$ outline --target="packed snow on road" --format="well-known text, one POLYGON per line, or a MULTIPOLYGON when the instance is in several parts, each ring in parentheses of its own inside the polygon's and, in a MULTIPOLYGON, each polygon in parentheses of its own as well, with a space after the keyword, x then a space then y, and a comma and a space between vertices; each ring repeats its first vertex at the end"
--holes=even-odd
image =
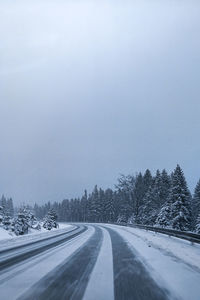
POLYGON ((1 261, 0 266, 0 286, 3 299, 11 300, 18 299, 79 299, 90 300, 115 299, 162 300, 166 299, 199 300, 200 288, 200 245, 191 243, 184 240, 140 229, 108 224, 80 224, 63 224, 56 230, 7 239, 1 241, 0 254, 1 261), (6 250, 20 245, 26 247, 23 253, 23 247, 13 252, 6 253, 6 250), (52 236, 53 247, 47 238, 52 236))

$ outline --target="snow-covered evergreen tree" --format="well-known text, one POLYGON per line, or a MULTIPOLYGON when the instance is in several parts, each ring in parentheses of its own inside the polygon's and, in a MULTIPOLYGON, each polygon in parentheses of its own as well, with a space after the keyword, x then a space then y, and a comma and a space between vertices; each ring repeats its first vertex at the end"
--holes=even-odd
POLYGON ((157 217, 155 224, 156 226, 167 227, 171 227, 172 219, 171 213, 172 205, 170 194, 171 191, 172 177, 168 175, 165 169, 162 172, 161 176, 162 182, 161 194, 160 196, 162 205, 157 217))
POLYGON ((3 206, 0 206, 0 224, 3 224, 4 216, 5 215, 3 206))
POLYGON ((144 174, 143 179, 143 193, 146 194, 146 192, 150 189, 148 188, 152 185, 153 179, 152 175, 149 169, 147 169, 144 174))
MULTIPOLYGON (((152 177, 151 172, 147 169, 141 181, 141 175, 139 182, 140 182, 139 186, 140 193, 139 191, 140 197, 139 195, 140 200, 138 204, 138 212, 137 214, 133 214, 130 219, 129 222, 133 222, 133 221, 137 223, 147 224, 148 223, 147 219, 148 219, 150 213, 150 209, 151 203, 153 196, 153 188, 155 179, 152 177)), ((138 188, 137 183, 136 185, 136 191, 138 188)), ((137 191, 135 193, 137 196, 137 191)))
POLYGON ((195 228, 196 233, 200 234, 200 213, 197 217, 196 221, 195 228))
POLYGON ((88 202, 87 189, 86 191, 85 189, 84 194, 81 199, 81 206, 82 218, 81 218, 83 222, 86 222, 87 220, 87 214, 88 206, 88 202))
POLYGON ((156 216, 157 210, 156 202, 154 200, 154 188, 153 183, 149 188, 145 196, 144 195, 143 204, 139 210, 139 214, 137 220, 138 223, 146 225, 153 225, 153 220, 156 216))
POLYGON ((200 180, 199 180, 195 188, 194 195, 192 199, 192 227, 194 230, 197 224, 197 219, 199 214, 200 216, 200 180))
POLYGON ((5 230, 9 230, 11 227, 11 221, 12 223, 11 218, 8 214, 4 216, 3 223, 3 227, 5 230))
POLYGON ((105 211, 104 220, 102 221, 107 222, 113 222, 114 220, 114 202, 113 191, 109 188, 105 190, 105 196, 104 200, 105 198, 104 207, 104 213, 105 211))
POLYGON ((159 170, 157 170, 156 175, 152 183, 144 197, 143 202, 143 204, 140 209, 139 216, 140 223, 148 225, 154 225, 162 204, 163 203, 162 192, 162 187, 163 189, 161 175, 159 170))
POLYGON ((5 230, 6 228, 6 230, 10 229, 11 221, 11 215, 13 218, 14 212, 13 203, 11 197, 10 199, 6 199, 4 195, 3 195, 0 200, 0 224, 2 224, 5 230))
POLYGON ((171 191, 171 185, 172 181, 171 180, 171 176, 169 175, 168 174, 165 169, 164 169, 161 174, 161 186, 162 184, 161 192, 160 196, 162 205, 167 201, 171 191))
POLYGON ((3 194, 0 200, 0 206, 2 206, 5 212, 7 204, 7 203, 6 199, 4 195, 3 194))
POLYGON ((134 191, 134 215, 135 213, 136 222, 138 222, 139 214, 140 207, 143 205, 143 201, 146 191, 146 187, 144 188, 143 176, 140 172, 136 177, 134 191))
POLYGON ((105 218, 106 218, 106 212, 105 207, 106 209, 106 202, 105 193, 103 189, 101 187, 98 191, 98 197, 96 203, 96 221, 99 222, 104 222, 105 218))
POLYGON ((172 187, 170 196, 171 206, 171 210, 172 226, 174 229, 181 230, 189 230, 191 227, 191 202, 190 193, 188 189, 186 181, 182 170, 178 164, 173 174, 172 181, 172 187))
POLYGON ((89 211, 90 221, 95 222, 99 222, 101 214, 101 204, 99 195, 99 191, 97 186, 96 184, 92 193, 89 197, 89 211))
POLYGON ((171 210, 172 208, 171 197, 168 197, 167 201, 164 204, 160 210, 160 212, 159 212, 156 220, 155 223, 156 226, 164 227, 169 228, 172 226, 172 218, 171 214, 172 214, 171 210))
MULTIPOLYGON (((131 175, 125 176, 126 175, 121 175, 118 179, 118 184, 116 185, 118 197, 117 195, 117 201, 118 211, 117 220, 124 220, 123 222, 127 221, 130 216, 134 213, 135 214, 138 209, 137 206, 137 201, 135 193, 135 189, 137 193, 139 191, 140 174, 142 178, 142 174, 140 173, 137 180, 137 186, 135 177, 131 175)), ((139 193, 136 195, 139 196, 139 193)))
POLYGON ((10 199, 7 199, 7 203, 6 208, 8 215, 12 218, 14 215, 14 209, 13 202, 12 198, 8 198, 10 199))
POLYGON ((51 230, 53 228, 57 228, 58 226, 57 220, 57 216, 56 212, 52 209, 51 208, 48 212, 48 213, 44 220, 43 227, 47 229, 47 230, 51 230))
POLYGON ((18 214, 17 218, 15 218, 14 223, 14 231, 16 235, 22 235, 28 233, 28 226, 29 228, 27 217, 27 213, 25 209, 23 208, 22 210, 21 208, 18 214))
POLYGON ((25 211, 28 225, 31 229, 32 228, 36 225, 37 221, 36 217, 35 216, 31 210, 27 209, 25 211))

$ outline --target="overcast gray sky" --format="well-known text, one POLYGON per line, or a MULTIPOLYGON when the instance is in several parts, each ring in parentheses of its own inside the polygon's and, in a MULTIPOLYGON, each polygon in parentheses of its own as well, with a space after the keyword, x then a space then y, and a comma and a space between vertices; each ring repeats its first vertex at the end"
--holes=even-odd
POLYGON ((103 187, 112 187, 120 173, 129 174, 148 168, 153 171, 164 168, 171 172, 178 162, 182 167, 192 190, 200 176, 200 140, 199 136, 200 120, 200 2, 179 0, 100 0, 23 0, 0 0, 0 192, 13 197, 16 203, 24 202, 28 203, 61 200, 67 197, 80 196, 85 188, 90 191, 96 183, 103 187))

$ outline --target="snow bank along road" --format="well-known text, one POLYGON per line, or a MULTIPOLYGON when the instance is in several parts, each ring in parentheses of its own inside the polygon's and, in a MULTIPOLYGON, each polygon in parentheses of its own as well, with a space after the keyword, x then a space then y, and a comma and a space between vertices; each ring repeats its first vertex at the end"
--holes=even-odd
POLYGON ((0 300, 19 299, 43 299, 47 300, 56 299, 110 300, 114 299, 119 300, 145 300, 184 299, 199 300, 200 290, 200 245, 192 245, 188 242, 139 229, 103 224, 76 224, 56 232, 51 235, 43 235, 38 239, 31 239, 14 246, 0 247, 0 300))

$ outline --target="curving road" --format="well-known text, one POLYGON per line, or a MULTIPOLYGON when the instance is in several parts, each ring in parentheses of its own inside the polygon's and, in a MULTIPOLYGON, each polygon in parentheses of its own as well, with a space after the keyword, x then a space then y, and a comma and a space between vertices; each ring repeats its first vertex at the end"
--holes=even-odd
POLYGON ((123 236, 124 228, 119 230, 117 226, 101 224, 88 224, 80 225, 78 224, 73 227, 59 234, 12 248, 0 251, 0 294, 2 300, 26 299, 35 300, 39 299, 43 300, 72 299, 76 300, 80 299, 87 300, 110 300, 114 299, 119 300, 154 300, 175 299, 171 292, 160 284, 151 273, 134 249, 123 236))

